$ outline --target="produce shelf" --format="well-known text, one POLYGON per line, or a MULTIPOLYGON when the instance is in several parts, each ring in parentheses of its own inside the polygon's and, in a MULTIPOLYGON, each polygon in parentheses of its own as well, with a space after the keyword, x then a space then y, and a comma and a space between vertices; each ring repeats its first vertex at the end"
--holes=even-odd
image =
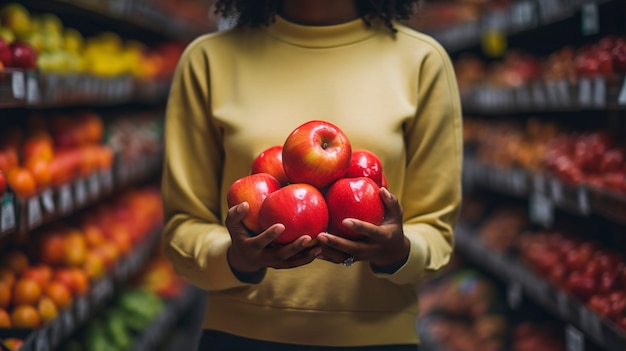
MULTIPOLYGON (((510 39, 538 30, 545 31, 547 26, 554 25, 570 20, 576 24, 577 32, 570 33, 573 37, 593 35, 601 31, 600 23, 609 23, 609 19, 603 18, 613 15, 610 11, 601 11, 609 4, 619 4, 620 0, 521 0, 513 2, 508 8, 485 11, 477 21, 470 21, 458 24, 446 29, 434 31, 430 33, 437 40, 452 54, 473 49, 480 46, 484 37, 490 33, 496 32, 510 39)), ((535 41, 534 45, 538 45, 535 41)))
POLYGON ((484 269, 492 273, 508 285, 508 300, 518 300, 526 296, 570 325, 566 331, 566 342, 573 343, 575 338, 586 337, 605 350, 618 351, 626 349, 626 333, 610 321, 602 318, 579 301, 563 291, 551 285, 527 268, 513 254, 498 254, 487 248, 476 239, 475 231, 468 225, 464 223, 458 223, 455 233, 456 242, 455 247, 470 260, 484 269))
POLYGON ((560 209, 576 215, 585 217, 594 214, 621 224, 626 224, 626 194, 612 192, 583 184, 568 184, 551 175, 542 173, 533 173, 523 169, 498 169, 484 164, 470 156, 465 156, 464 161, 463 183, 469 187, 477 186, 501 193, 529 199, 531 221, 546 228, 553 224, 555 209, 560 209))
POLYGON ((626 77, 618 76, 610 77, 582 77, 576 83, 563 80, 557 81, 537 81, 514 88, 509 88, 482 86, 477 87, 463 94, 461 98, 464 110, 469 113, 494 114, 528 113, 535 112, 566 111, 595 110, 626 110, 626 77))
POLYGON ((127 76, 105 78, 88 75, 76 74, 55 74, 13 69, 6 69, 0 72, 0 108, 41 108, 80 105, 110 105, 137 102, 155 103, 164 101, 167 95, 170 83, 170 78, 158 78, 146 80, 140 80, 127 76))
POLYGON ((150 232, 143 241, 137 245, 129 255, 118 262, 110 274, 105 276, 94 283, 86 295, 76 298, 69 307, 59 313, 58 317, 40 328, 33 330, 20 330, 12 329, 0 330, 1 337, 15 337, 24 338, 24 344, 20 351, 46 351, 55 350, 64 340, 72 335, 91 315, 95 311, 99 309, 115 294, 116 288, 119 284, 127 281, 131 277, 140 272, 148 261, 160 241, 162 229, 160 225, 150 232))
POLYGON ((159 150, 151 154, 142 155, 141 159, 123 160, 118 157, 112 169, 104 171, 95 172, 89 177, 76 179, 57 188, 44 190, 32 197, 23 199, 18 197, 11 191, 4 194, 0 211, 0 238, 7 235, 28 232, 71 214, 112 195, 114 192, 139 183, 153 176, 160 168, 162 152, 159 150))

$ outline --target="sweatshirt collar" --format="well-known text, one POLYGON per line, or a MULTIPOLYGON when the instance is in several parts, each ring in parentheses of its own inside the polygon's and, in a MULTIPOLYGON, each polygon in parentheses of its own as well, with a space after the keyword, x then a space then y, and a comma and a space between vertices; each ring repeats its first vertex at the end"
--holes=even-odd
POLYGON ((310 26, 297 24, 286 20, 276 14, 275 21, 268 26, 264 27, 268 34, 278 40, 297 46, 309 48, 327 48, 340 46, 355 43, 370 38, 376 34, 378 26, 374 23, 369 26, 360 18, 342 24, 323 26, 310 26))

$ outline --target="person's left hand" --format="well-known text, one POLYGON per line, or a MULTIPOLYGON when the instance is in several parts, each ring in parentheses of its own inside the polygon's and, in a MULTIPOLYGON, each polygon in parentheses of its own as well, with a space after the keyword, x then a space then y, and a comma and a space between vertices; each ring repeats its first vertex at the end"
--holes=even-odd
POLYGON ((356 261, 367 261, 376 268, 394 271, 407 261, 409 253, 410 244, 403 231, 402 220, 403 210, 396 196, 392 195, 386 188, 381 188, 379 192, 386 210, 385 218, 380 226, 355 219, 345 219, 342 224, 364 235, 364 239, 356 240, 347 239, 328 233, 322 233, 317 236, 322 248, 322 252, 318 257, 334 263, 341 263, 351 257, 356 261))

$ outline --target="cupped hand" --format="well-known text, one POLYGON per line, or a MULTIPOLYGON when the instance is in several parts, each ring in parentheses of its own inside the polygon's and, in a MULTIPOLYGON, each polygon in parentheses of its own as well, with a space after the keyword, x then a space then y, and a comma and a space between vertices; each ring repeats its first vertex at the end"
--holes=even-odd
POLYGON ((231 237, 232 244, 228 252, 228 260, 232 269, 240 273, 250 273, 259 271, 269 267, 279 269, 296 267, 312 262, 322 249, 310 245, 312 238, 308 236, 302 236, 290 244, 282 245, 272 245, 273 240, 281 234, 285 228, 283 224, 275 224, 256 236, 251 236, 242 222, 249 210, 249 205, 245 202, 230 208, 225 223, 231 237))
POLYGON ((397 269, 408 260, 410 244, 403 231, 402 220, 403 209, 396 196, 392 194, 385 188, 380 188, 379 193, 387 211, 382 224, 378 226, 367 222, 349 218, 341 222, 346 226, 362 234, 365 238, 358 240, 351 240, 328 233, 322 233, 317 236, 322 248, 321 258, 336 263, 341 263, 349 257, 353 257, 355 261, 367 261, 375 267, 387 268, 392 267, 397 269))

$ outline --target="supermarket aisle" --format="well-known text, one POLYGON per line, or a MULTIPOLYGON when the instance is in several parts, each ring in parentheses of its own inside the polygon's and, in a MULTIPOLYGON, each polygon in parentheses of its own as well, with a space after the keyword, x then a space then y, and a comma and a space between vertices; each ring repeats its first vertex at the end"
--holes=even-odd
POLYGON ((176 273, 160 251, 159 244, 163 219, 159 186, 163 141, 163 111, 171 77, 177 61, 188 42, 200 34, 213 30, 208 4, 197 1, 161 1, 157 7, 149 1, 0 1, 0 349, 6 350, 170 350, 193 349, 205 301, 204 293, 190 286, 176 273))
MULTIPOLYGON (((478 1, 428 1, 409 24, 439 39, 454 60, 465 116, 464 205, 456 236, 457 257, 444 275, 424 285, 420 300, 422 313, 416 326, 422 335, 422 350, 453 351, 490 350, 535 351, 626 350, 626 342, 626 116, 626 2, 618 0, 504 0, 478 1)), ((218 28, 206 1, 92 0, 0 1, 0 277, 0 350, 189 350, 196 339, 205 295, 177 276, 157 248, 162 218, 158 185, 163 144, 162 136, 164 103, 174 67, 185 45, 196 36, 218 28)))

